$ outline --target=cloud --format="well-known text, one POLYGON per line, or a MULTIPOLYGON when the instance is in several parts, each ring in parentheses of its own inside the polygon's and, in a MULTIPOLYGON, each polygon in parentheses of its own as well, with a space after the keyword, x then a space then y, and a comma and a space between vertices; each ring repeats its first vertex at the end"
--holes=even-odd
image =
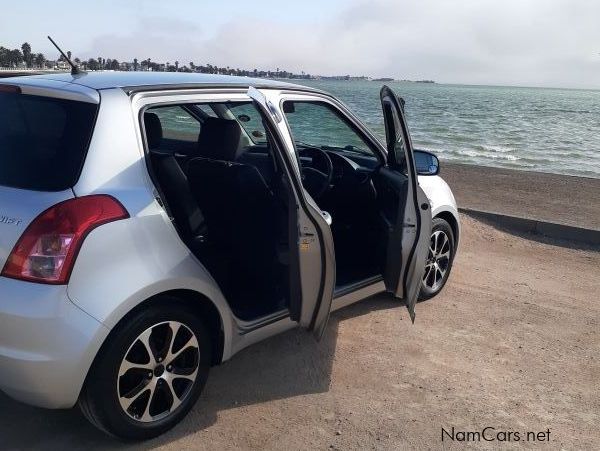
POLYGON ((319 17, 317 10, 314 17, 303 21, 283 22, 240 15, 234 16, 209 34, 204 32, 200 21, 142 17, 131 31, 119 35, 105 34, 93 40, 89 56, 105 55, 124 60, 151 58, 155 60, 206 63, 235 67, 269 69, 276 68, 322 74, 347 74, 435 79, 442 82, 600 87, 600 27, 596 24, 600 13, 600 3, 581 0, 505 0, 501 2, 485 0, 467 0, 460 2, 440 0, 356 1, 330 17, 319 17))

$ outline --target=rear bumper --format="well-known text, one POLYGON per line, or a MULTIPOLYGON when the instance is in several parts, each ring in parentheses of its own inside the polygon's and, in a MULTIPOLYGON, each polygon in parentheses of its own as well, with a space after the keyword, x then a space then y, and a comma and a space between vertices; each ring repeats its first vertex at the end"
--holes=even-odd
POLYGON ((106 327, 73 304, 68 298, 66 286, 45 285, 19 281, 0 277, 0 390, 16 400, 45 408, 70 408, 75 404, 94 358, 109 331, 106 327))

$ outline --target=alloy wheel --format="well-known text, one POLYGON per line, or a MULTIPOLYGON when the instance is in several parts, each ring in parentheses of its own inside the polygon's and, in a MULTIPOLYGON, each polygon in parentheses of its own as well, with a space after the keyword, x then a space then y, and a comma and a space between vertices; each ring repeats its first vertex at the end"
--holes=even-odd
POLYGON ((200 360, 200 352, 198 339, 191 329, 184 324, 176 321, 160 322, 147 329, 137 337, 126 353, 120 365, 117 380, 117 391, 120 405, 125 413, 131 418, 137 421, 147 423, 164 419, 175 411, 188 396, 197 378, 200 360))
POLYGON ((442 287, 451 262, 451 242, 447 234, 442 230, 437 230, 432 233, 425 270, 423 278, 423 284, 434 292, 442 287))

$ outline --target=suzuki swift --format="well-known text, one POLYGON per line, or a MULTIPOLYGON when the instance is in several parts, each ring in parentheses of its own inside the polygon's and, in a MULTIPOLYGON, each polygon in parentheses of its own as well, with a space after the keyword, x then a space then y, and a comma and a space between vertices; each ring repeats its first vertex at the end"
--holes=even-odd
POLYGON ((437 174, 439 162, 434 155, 413 149, 401 101, 387 86, 380 93, 387 141, 383 144, 347 107, 326 92, 281 82, 222 76, 174 73, 80 73, 11 78, 0 81, 0 390, 17 400, 45 408, 69 408, 77 404, 88 419, 100 429, 122 438, 143 439, 163 433, 182 419, 193 406, 204 386, 211 366, 224 362, 246 346, 298 325, 322 336, 331 311, 383 291, 403 301, 413 321, 416 299, 437 295, 448 279, 460 232, 456 205, 450 189, 437 174))

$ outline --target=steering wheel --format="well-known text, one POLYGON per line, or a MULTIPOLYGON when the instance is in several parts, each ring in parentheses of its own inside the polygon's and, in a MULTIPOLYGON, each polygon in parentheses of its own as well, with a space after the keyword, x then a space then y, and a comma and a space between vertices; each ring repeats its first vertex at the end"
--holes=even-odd
POLYGON ((299 152, 300 158, 311 158, 310 166, 302 166, 302 182, 304 187, 313 199, 317 199, 324 195, 330 187, 333 175, 333 164, 328 154, 324 151, 316 147, 303 147, 299 152))

